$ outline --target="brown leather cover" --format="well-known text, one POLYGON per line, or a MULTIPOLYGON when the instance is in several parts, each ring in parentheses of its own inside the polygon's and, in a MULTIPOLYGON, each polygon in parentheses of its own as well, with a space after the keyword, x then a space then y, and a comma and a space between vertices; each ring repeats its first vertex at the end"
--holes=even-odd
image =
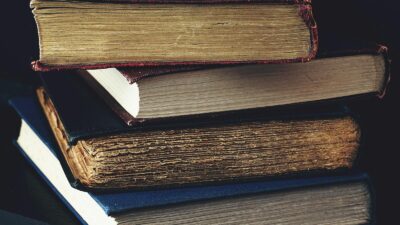
POLYGON ((187 0, 189 1, 181 0, 112 0, 108 2, 115 3, 171 3, 194 4, 204 3, 209 4, 234 3, 259 3, 282 4, 297 4, 299 7, 299 16, 301 16, 310 29, 310 37, 311 47, 308 55, 304 57, 296 58, 273 60, 238 61, 201 61, 179 62, 126 62, 116 63, 98 64, 82 65, 78 64, 74 65, 56 66, 52 66, 41 63, 40 60, 34 61, 32 63, 33 70, 42 72, 54 70, 77 69, 99 69, 117 67, 133 67, 156 66, 176 66, 199 65, 213 65, 217 64, 221 65, 244 64, 252 63, 253 64, 277 64, 281 63, 304 62, 310 61, 312 59, 316 56, 318 48, 318 35, 317 26, 312 13, 311 0, 219 0, 215 1, 209 0, 187 0))

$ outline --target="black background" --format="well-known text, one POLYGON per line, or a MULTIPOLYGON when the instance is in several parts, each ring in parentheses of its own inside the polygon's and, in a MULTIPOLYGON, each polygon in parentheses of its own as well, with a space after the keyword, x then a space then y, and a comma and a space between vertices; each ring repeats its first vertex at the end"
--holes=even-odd
MULTIPOLYGON (((392 78, 384 100, 371 99, 350 103, 351 108, 360 115, 361 121, 365 129, 365 145, 360 168, 368 172, 372 178, 376 196, 378 224, 397 224, 396 205, 398 197, 399 160, 398 156, 400 135, 398 130, 399 124, 399 93, 400 83, 398 75, 399 71, 400 47, 400 11, 396 0, 313 0, 314 13, 320 33, 360 40, 372 41, 383 44, 389 47, 392 63, 392 78)), ((33 204, 33 200, 30 194, 31 190, 26 184, 24 171, 30 169, 13 146, 11 140, 18 136, 19 120, 15 113, 7 105, 7 99, 13 96, 30 94, 38 83, 37 76, 30 70, 30 62, 38 57, 36 26, 29 8, 29 0, 10 0, 2 2, 0 17, 0 57, 0 182, 0 209, 6 210, 44 221, 48 221, 44 213, 33 204)), ((322 44, 326 37, 322 36, 320 40, 322 44)), ((62 220, 66 223, 73 221, 62 220)))

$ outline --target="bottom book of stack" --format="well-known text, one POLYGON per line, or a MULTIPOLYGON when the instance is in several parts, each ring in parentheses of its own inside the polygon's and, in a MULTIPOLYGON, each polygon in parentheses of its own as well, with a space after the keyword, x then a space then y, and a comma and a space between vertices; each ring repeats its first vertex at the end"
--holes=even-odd
POLYGON ((277 179, 273 180, 220 184, 214 184, 145 190, 141 189, 104 192, 88 189, 79 190, 71 186, 70 181, 71 174, 63 168, 64 162, 44 116, 37 102, 32 97, 13 99, 12 105, 22 118, 21 132, 16 144, 24 155, 34 168, 79 220, 84 224, 255 224, 368 224, 373 222, 373 197, 367 175, 357 173, 318 177, 277 179))

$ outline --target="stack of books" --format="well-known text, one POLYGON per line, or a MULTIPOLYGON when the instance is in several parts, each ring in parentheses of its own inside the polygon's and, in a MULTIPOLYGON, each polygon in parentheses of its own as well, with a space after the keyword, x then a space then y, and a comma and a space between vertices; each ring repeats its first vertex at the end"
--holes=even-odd
POLYGON ((21 132, 16 143, 28 160, 83 224, 368 224, 374 221, 374 202, 368 175, 351 170, 363 146, 363 131, 355 115, 343 104, 356 97, 383 96, 389 73, 389 66, 385 47, 360 43, 337 42, 318 47, 317 26, 312 14, 311 1, 233 0, 208 1, 202 0, 120 0, 104 1, 32 0, 31 4, 39 33, 40 60, 33 62, 33 69, 40 72, 42 86, 37 89, 36 96, 16 98, 10 102, 22 118, 21 132))

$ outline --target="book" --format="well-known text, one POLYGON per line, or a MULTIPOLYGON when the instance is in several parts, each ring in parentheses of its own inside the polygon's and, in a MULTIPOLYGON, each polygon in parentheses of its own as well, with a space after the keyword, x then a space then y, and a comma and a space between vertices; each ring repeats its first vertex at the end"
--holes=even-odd
POLYGON ((37 90, 39 101, 74 178, 83 186, 95 189, 143 188, 191 185, 201 183, 225 182, 269 177, 299 175, 305 173, 336 171, 352 167, 357 156, 361 134, 360 127, 350 112, 342 107, 330 107, 326 106, 321 109, 294 109, 290 110, 282 109, 270 114, 264 112, 209 118, 189 118, 185 120, 172 120, 143 123, 138 126, 128 126, 121 121, 97 95, 90 90, 79 76, 64 76, 47 73, 41 75, 45 88, 37 90))
POLYGON ((42 71, 54 69, 79 68, 98 68, 155 65, 231 64, 244 63, 281 63, 303 61, 308 61, 315 56, 317 49, 317 27, 312 15, 311 0, 305 0, 269 0, 265 1, 257 0, 187 1, 182 0, 130 1, 119 0, 107 1, 64 1, 32 0, 30 4, 38 27, 40 57, 39 61, 33 62, 33 69, 42 71))
POLYGON ((324 223, 329 224, 345 223, 350 224, 365 224, 374 221, 373 207, 374 203, 368 178, 365 174, 355 173, 331 176, 250 182, 203 186, 197 186, 151 190, 143 190, 116 192, 98 192, 76 189, 71 186, 69 170, 65 170, 64 160, 60 153, 46 121, 39 108, 35 98, 29 97, 12 99, 11 103, 22 119, 21 131, 16 144, 28 161, 51 188, 83 224, 133 224, 156 223, 184 223, 195 222, 201 224, 214 224, 223 221, 229 224, 234 222, 247 223, 253 222, 259 224, 266 222, 272 224, 283 221, 287 224, 309 223, 316 224, 324 223))
POLYGON ((311 62, 304 64, 299 63, 272 65, 249 65, 222 67, 176 67, 161 67, 157 70, 148 68, 141 69, 113 68, 81 71, 79 72, 89 84, 104 100, 128 125, 133 125, 140 121, 153 119, 215 113, 262 108, 342 98, 351 96, 372 95, 383 95, 389 75, 389 62, 386 56, 386 48, 381 46, 374 46, 361 50, 340 50, 336 49, 322 52, 321 57, 311 62))

